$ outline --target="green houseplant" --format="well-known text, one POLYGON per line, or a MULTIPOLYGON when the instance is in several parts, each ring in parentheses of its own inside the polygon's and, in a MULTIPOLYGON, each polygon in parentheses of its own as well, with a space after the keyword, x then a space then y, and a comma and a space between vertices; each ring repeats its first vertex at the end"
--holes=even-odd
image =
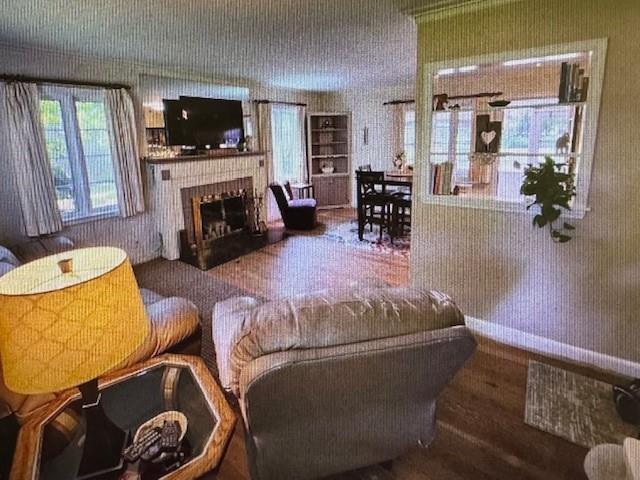
POLYGON ((562 228, 556 228, 555 224, 559 219, 562 213, 562 209, 570 210, 570 201, 575 195, 574 174, 564 172, 563 168, 566 164, 557 163, 550 157, 546 157, 544 162, 536 166, 530 165, 525 169, 523 182, 519 193, 533 198, 533 202, 527 206, 527 210, 535 206, 539 208, 539 212, 533 217, 533 225, 541 228, 548 227, 552 238, 556 243, 567 243, 571 238, 566 231, 575 230, 573 226, 563 221, 562 228))

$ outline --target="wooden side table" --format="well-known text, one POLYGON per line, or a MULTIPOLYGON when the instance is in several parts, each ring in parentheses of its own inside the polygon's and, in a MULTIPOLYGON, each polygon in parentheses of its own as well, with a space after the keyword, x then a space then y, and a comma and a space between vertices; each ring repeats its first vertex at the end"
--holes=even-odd
MULTIPOLYGON (((222 392, 199 357, 168 354, 153 358, 136 366, 115 372, 102 378, 99 383, 103 408, 112 421, 122 429, 134 432, 145 421, 166 410, 178 410, 187 417, 188 425, 184 441, 188 441, 191 451, 188 461, 161 478, 175 480, 188 480, 197 478, 218 466, 233 431, 236 419, 222 392)), ((81 413, 79 392, 74 389, 66 392, 46 407, 45 411, 31 419, 20 430, 10 478, 14 480, 35 479, 76 479, 82 452, 82 438, 84 434, 84 421, 81 413)))
POLYGON ((297 191, 297 198, 314 198, 314 189, 312 184, 308 183, 296 183, 290 185, 292 190, 293 191, 297 191))

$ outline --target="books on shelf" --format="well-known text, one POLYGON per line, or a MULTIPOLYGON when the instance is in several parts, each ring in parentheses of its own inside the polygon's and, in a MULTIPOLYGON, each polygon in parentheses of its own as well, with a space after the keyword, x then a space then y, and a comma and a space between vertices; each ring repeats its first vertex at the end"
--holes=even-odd
POLYGON ((450 195, 452 190, 453 178, 453 169, 454 165, 453 162, 446 162, 438 164, 432 164, 432 170, 433 174, 432 191, 433 195, 450 195))
POLYGON ((586 77, 584 68, 580 68, 580 64, 570 64, 564 61, 561 66, 559 93, 558 98, 560 103, 583 102, 587 99, 589 84, 589 77, 586 77))

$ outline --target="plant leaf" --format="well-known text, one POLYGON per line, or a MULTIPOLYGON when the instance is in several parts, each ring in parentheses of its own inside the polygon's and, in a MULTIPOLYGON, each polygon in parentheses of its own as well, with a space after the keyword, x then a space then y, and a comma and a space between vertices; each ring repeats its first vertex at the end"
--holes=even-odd
POLYGON ((566 222, 564 222, 563 227, 567 230, 575 230, 575 227, 570 224, 566 222))

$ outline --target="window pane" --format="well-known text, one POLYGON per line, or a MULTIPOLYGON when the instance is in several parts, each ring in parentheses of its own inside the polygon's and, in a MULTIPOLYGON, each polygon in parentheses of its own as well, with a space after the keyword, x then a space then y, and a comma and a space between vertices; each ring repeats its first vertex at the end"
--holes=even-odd
POLYGON ((431 145, 431 151, 440 153, 449 152, 449 145, 451 114, 450 112, 434 112, 433 117, 433 121, 431 145))
POLYGON ((412 165, 415 163, 415 110, 406 110, 404 117, 404 126, 403 130, 404 134, 403 148, 405 155, 405 160, 407 164, 412 165))
POLYGON ((91 207, 92 210, 117 206, 117 196, 116 187, 104 106, 102 102, 84 102, 76 101, 76 109, 81 141, 85 160, 91 207))
POLYGON ((103 102, 76 102, 76 107, 79 125, 81 129, 106 129, 106 118, 103 102))
POLYGON ((109 157, 111 153, 110 150, 109 137, 106 130, 86 130, 81 128, 81 137, 83 149, 85 156, 105 155, 109 157))
POLYGON ((538 152, 547 153, 554 153, 556 150, 556 145, 559 138, 566 134, 569 138, 571 134, 571 127, 573 112, 573 108, 568 106, 564 106, 541 110, 538 113, 540 117, 541 127, 540 137, 538 147, 538 152))
POLYGON ((302 160, 304 157, 303 150, 302 137, 300 129, 302 122, 300 116, 300 111, 294 107, 286 106, 275 106, 272 111, 272 131, 273 151, 274 177, 275 181, 280 182, 290 181, 297 182, 303 180, 303 173, 304 165, 302 160))
POLYGON ((458 127, 456 142, 456 153, 461 154, 466 154, 471 152, 472 121, 473 117, 473 112, 469 111, 470 112, 460 112, 458 115, 458 127))
POLYGON ((531 115, 532 111, 528 109, 524 109, 505 110, 503 125, 503 133, 501 147, 501 151, 507 153, 529 153, 529 139, 532 126, 531 115))
POLYGON ((75 192, 71 167, 68 154, 66 134, 65 133, 60 102, 51 100, 42 100, 40 104, 41 115, 45 138, 45 142, 50 164, 52 169, 58 207, 62 215, 68 215, 74 213, 77 208, 75 200, 75 192))

